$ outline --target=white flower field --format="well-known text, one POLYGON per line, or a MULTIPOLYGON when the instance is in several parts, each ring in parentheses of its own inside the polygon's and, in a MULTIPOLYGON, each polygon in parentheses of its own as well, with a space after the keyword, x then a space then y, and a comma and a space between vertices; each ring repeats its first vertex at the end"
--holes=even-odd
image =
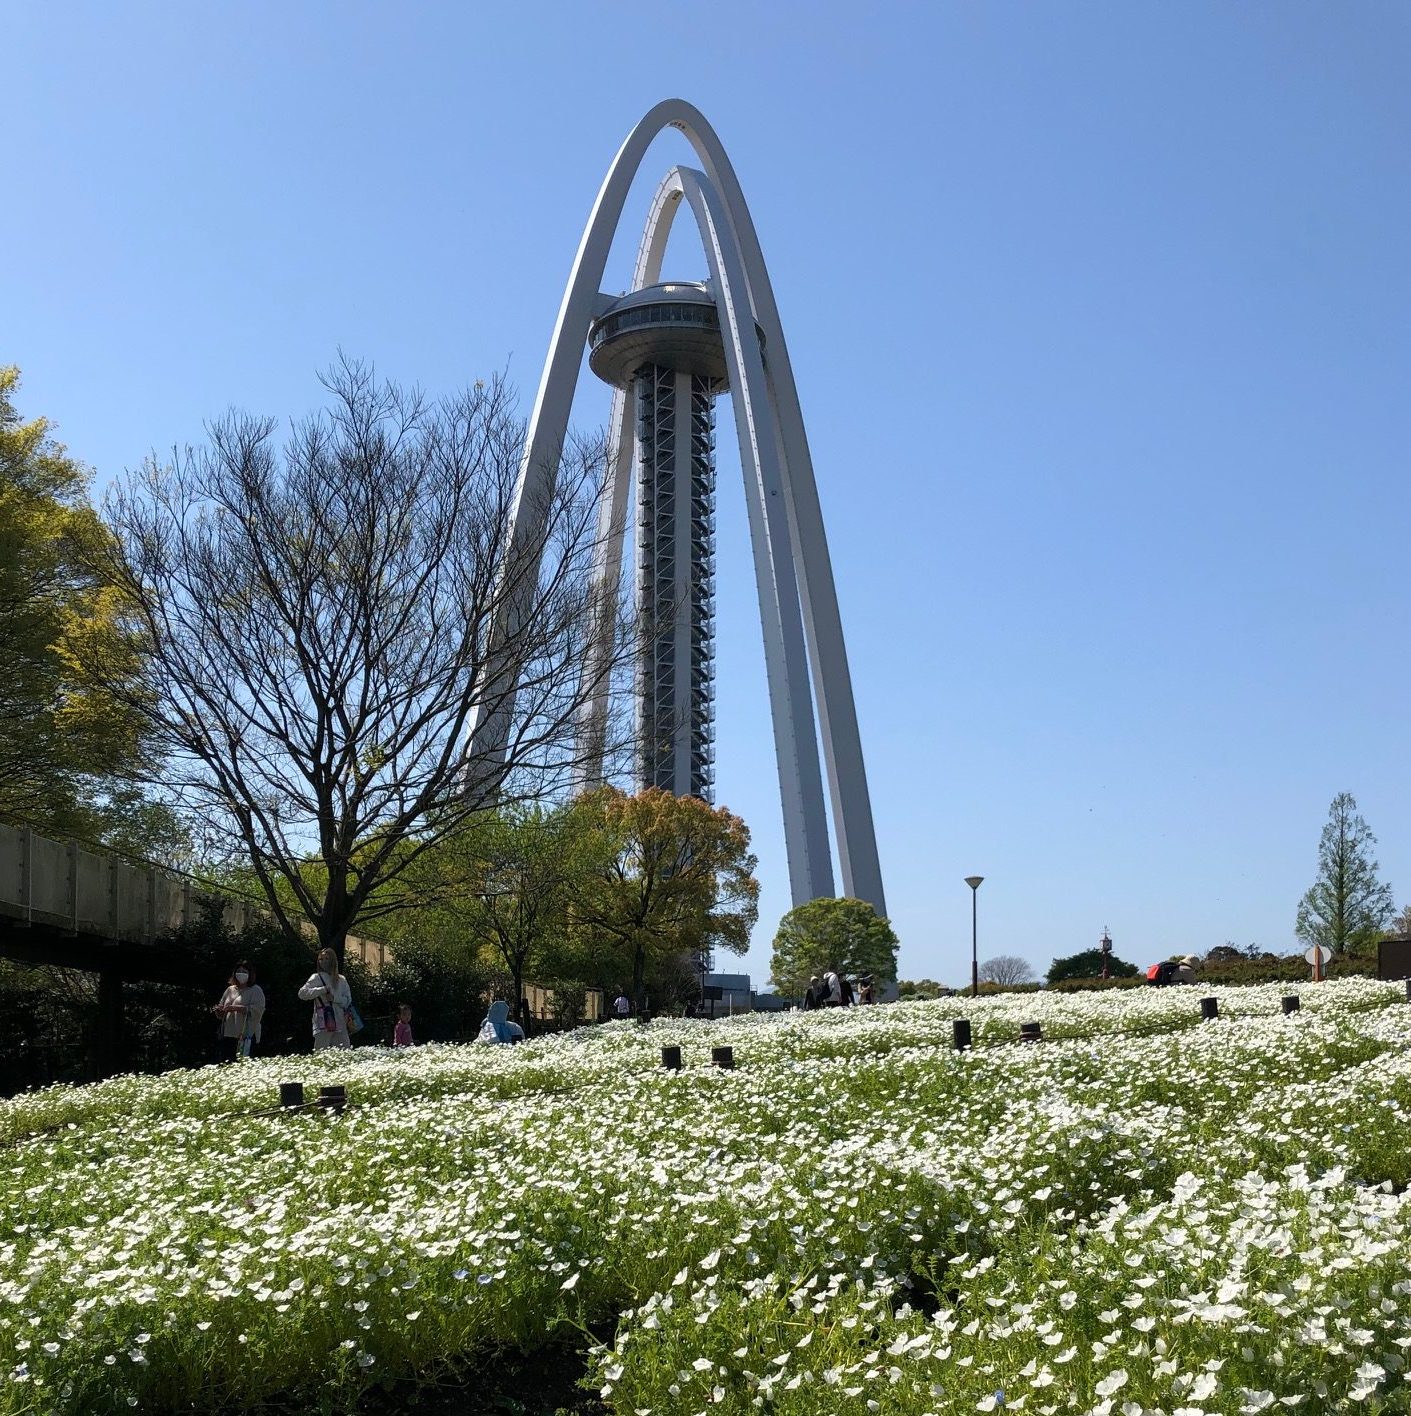
POLYGON ((610 1024, 511 1048, 370 1049, 35 1092, 0 1105, 0 1413, 210 1410, 281 1401, 291 1410, 349 1411, 366 1388, 464 1358, 532 1353, 546 1342, 612 1332, 588 1363, 605 1408, 629 1416, 735 1413, 1158 1413, 1411 1412, 1411 1199, 1411 1013, 1402 986, 1355 979, 1301 987, 1302 1011, 1283 1016, 1280 986, 1215 990, 1221 1017, 1202 1023, 1195 989, 1016 995, 701 1023, 610 1024), (276 1111, 278 1082, 345 1083, 351 1104, 342 1116, 276 1111), (972 1019, 976 1048, 953 1051, 951 1020, 972 1019), (710 1048, 733 1045, 737 1071, 712 1068, 710 1048), (685 1070, 661 1070, 662 1045, 682 1047, 685 1070), (1013 1043, 1024 1022, 1042 1024, 1042 1044, 1013 1043))

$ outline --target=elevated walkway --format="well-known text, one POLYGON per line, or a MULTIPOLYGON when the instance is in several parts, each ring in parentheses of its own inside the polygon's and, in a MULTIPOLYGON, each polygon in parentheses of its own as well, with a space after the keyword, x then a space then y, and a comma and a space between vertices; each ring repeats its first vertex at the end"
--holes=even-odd
MULTIPOLYGON (((186 924, 200 923, 217 910, 223 926, 235 933, 258 918, 270 918, 265 901, 163 867, 104 850, 95 843, 53 840, 28 829, 0 823, 0 959, 81 970, 97 975, 100 1024, 93 1063, 97 1076, 110 1072, 121 1045, 123 980, 189 983, 189 968, 181 953, 162 943, 186 924)), ((542 1025, 559 1022, 559 1010, 553 989, 526 980, 523 997, 530 1017, 542 1025)), ((383 942, 349 935, 344 954, 379 972, 390 960, 391 952, 383 942)), ((597 1021, 604 1015, 602 990, 588 987, 580 1005, 582 1021, 597 1021)), ((316 940, 311 926, 302 922, 312 955, 316 940)))
MULTIPOLYGON (((269 912, 263 901, 148 863, 139 862, 75 841, 53 841, 27 829, 0 823, 0 955, 22 961, 97 970, 120 963, 126 976, 162 978, 155 941, 218 910, 224 927, 236 932, 269 912), (158 972, 144 973, 144 961, 158 972)), ((381 942, 348 936, 346 954, 377 970, 386 963, 387 951, 381 942)))
MULTIPOLYGON (((93 1041, 92 1067, 98 1077, 111 1074, 121 1053, 123 1022, 123 980, 186 983, 189 969, 180 952, 161 945, 172 932, 218 911, 222 923, 234 932, 269 912, 264 902, 155 865, 126 858, 85 842, 51 840, 30 830, 0 823, 0 956, 23 963, 58 966, 97 974, 99 1025, 93 1041)), ((344 953, 377 970, 385 965, 389 953, 381 942, 348 936, 344 953)), ((313 954, 313 928, 305 925, 313 954)))

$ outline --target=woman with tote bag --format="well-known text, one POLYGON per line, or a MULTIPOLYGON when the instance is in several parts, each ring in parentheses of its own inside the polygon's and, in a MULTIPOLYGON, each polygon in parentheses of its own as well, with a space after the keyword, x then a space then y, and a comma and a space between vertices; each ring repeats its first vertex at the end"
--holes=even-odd
POLYGON ((351 1047, 350 1033, 359 1029, 361 1021, 353 1005, 350 985, 347 979, 339 970, 336 952, 329 947, 319 951, 316 961, 319 970, 298 990, 299 999, 313 1003, 312 1026, 314 1050, 351 1047))

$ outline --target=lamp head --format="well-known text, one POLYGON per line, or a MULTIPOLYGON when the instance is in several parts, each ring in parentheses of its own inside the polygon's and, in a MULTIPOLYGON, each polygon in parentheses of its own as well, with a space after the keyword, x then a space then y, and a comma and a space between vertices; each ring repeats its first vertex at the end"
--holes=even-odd
POLYGON ((965 882, 972 890, 977 890, 985 877, 975 875, 973 876, 965 877, 965 882))

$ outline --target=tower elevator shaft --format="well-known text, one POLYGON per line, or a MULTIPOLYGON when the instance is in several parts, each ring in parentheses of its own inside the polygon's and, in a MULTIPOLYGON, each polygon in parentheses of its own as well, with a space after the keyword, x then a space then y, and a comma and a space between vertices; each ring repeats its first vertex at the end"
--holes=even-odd
POLYGON ((715 397, 724 386, 723 380, 655 363, 644 363, 633 374, 637 423, 637 607, 643 643, 637 679, 638 779, 640 784, 712 801, 714 778, 715 397))

